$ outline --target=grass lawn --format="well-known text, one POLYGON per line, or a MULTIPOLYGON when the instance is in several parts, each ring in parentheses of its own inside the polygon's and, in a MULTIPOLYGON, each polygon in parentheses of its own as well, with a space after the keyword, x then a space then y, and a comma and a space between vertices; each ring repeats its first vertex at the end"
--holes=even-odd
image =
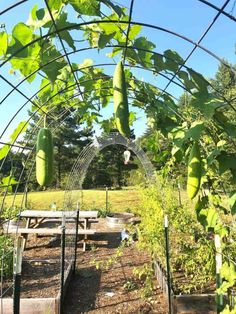
MULTIPOLYGON (((108 190, 108 201, 109 209, 114 212, 119 212, 124 211, 131 210, 135 208, 139 205, 139 193, 138 189, 126 189, 122 190, 108 190)), ((28 193, 28 207, 32 209, 50 209, 50 205, 54 202, 56 203, 58 209, 63 209, 64 191, 43 191, 41 192, 32 192, 28 193)), ((105 190, 84 190, 82 191, 73 191, 73 195, 75 193, 80 200, 82 204, 82 209, 86 209, 90 210, 95 209, 101 209, 105 208, 106 204, 106 194, 105 190)), ((23 196, 22 194, 17 194, 15 200, 15 205, 20 206, 22 202, 23 196)), ((10 194, 6 199, 4 207, 11 206, 14 199, 10 194)))

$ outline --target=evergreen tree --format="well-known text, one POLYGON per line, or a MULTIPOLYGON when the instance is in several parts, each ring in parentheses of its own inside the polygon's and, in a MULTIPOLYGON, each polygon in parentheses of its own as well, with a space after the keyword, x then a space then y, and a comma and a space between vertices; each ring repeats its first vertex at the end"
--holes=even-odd
MULTIPOLYGON (((75 111, 71 110, 64 114, 62 119, 58 121, 54 120, 53 121, 49 114, 47 118, 47 123, 48 127, 52 130, 53 135, 54 149, 54 180, 52 186, 59 188, 63 187, 71 169, 74 163, 80 152, 88 143, 92 141, 93 131, 91 127, 86 127, 80 123, 75 111), (58 127, 58 123, 60 123, 60 127, 58 127)), ((28 141, 33 146, 37 138, 37 134, 31 135, 32 130, 39 122, 41 116, 38 114, 33 116, 33 118, 24 138, 24 141, 28 141)), ((54 117, 59 116, 63 113, 64 109, 58 106, 53 113, 54 117)))

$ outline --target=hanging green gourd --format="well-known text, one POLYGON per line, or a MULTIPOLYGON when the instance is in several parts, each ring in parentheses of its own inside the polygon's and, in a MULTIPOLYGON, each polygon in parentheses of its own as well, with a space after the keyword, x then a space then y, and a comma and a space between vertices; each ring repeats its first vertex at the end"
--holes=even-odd
POLYGON ((117 63, 114 74, 113 80, 114 102, 115 123, 118 130, 124 137, 129 138, 130 138, 129 116, 129 112, 128 101, 126 86, 125 75, 122 62, 121 61, 117 63))
POLYGON ((36 150, 36 178, 39 185, 43 186, 47 186, 52 182, 53 176, 53 142, 51 130, 45 127, 46 123, 44 123, 44 128, 41 128, 38 133, 37 139, 36 150))
POLYGON ((202 164, 200 151, 199 146, 197 142, 194 142, 194 143, 191 149, 188 162, 188 173, 187 186, 187 190, 188 196, 192 199, 196 196, 200 188, 202 172, 202 164))

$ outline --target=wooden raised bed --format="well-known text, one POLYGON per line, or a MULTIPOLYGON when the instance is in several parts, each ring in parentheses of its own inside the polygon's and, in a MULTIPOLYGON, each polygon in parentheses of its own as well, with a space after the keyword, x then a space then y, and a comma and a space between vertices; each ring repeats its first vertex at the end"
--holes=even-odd
MULTIPOLYGON (((189 294, 175 295, 172 289, 171 294, 171 302, 173 314, 197 314, 201 313, 208 314, 213 314, 217 313, 216 304, 215 302, 216 294, 189 294)), ((159 283, 161 288, 168 298, 168 288, 167 281, 164 270, 158 261, 154 261, 153 264, 155 275, 159 283)))
MULTIPOLYGON (((21 298, 20 301, 20 314, 60 314, 61 296, 61 291, 59 291, 56 297, 40 298, 21 298)), ((13 298, 9 298, 5 297, 7 298, 1 298, 0 301, 0 314, 12 314, 13 312, 13 298)), ((69 269, 65 272, 64 289, 63 287, 64 292, 64 296, 70 280, 70 279, 72 275, 72 263, 68 268, 69 269)))

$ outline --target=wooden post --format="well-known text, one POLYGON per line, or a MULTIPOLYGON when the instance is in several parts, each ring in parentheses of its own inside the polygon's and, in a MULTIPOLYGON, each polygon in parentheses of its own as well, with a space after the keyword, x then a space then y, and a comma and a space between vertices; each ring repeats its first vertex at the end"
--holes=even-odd
POLYGON ((28 187, 26 184, 25 191, 25 209, 29 208, 28 207, 28 187))
MULTIPOLYGON (((217 234, 215 234, 215 246, 216 252, 215 256, 216 264, 216 287, 218 288, 220 287, 222 283, 222 279, 220 273, 220 272, 222 265, 222 256, 221 241, 220 236, 217 234)), ((220 313, 221 309, 222 311, 223 301, 223 295, 221 294, 217 294, 216 302, 217 304, 217 313, 220 313)))
POLYGON ((108 211, 108 187, 106 187, 106 214, 108 211))
POLYGON ((19 314, 20 312, 20 293, 21 279, 22 259, 24 242, 22 236, 19 236, 16 241, 14 250, 13 263, 14 280, 13 293, 13 313, 15 314, 19 314))

